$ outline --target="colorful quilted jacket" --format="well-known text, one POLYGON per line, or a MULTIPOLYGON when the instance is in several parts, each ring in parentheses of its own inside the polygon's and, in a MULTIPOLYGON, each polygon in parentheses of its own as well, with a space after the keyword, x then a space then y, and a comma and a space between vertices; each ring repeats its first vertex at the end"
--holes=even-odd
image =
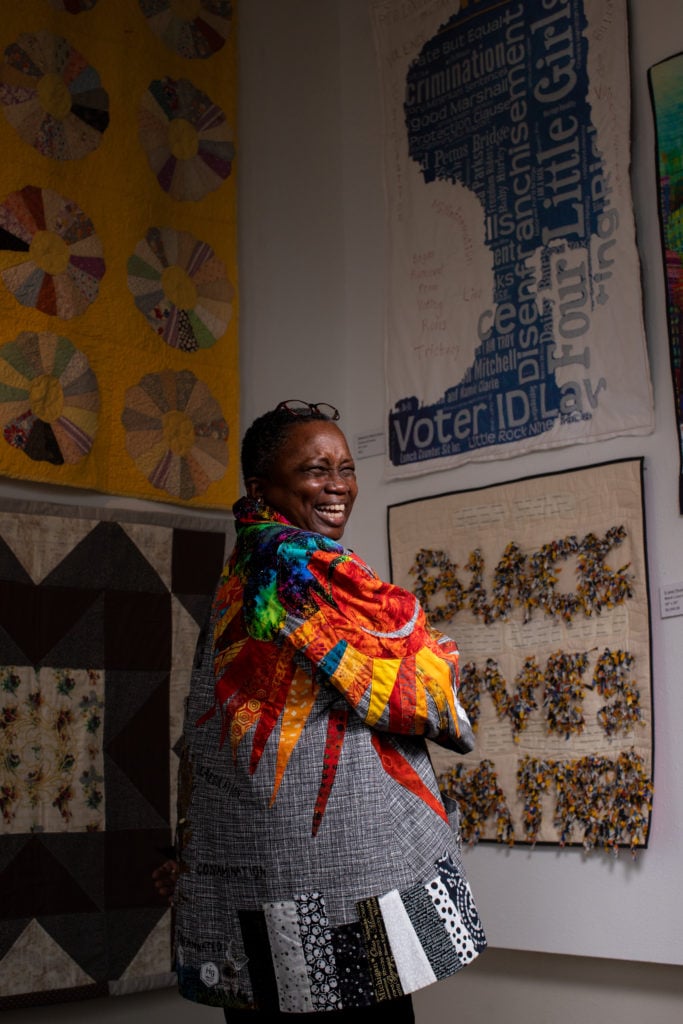
POLYGON ((209 629, 200 644, 186 712, 185 743, 179 784, 181 877, 176 894, 176 959, 181 993, 189 998, 218 1005, 302 1012, 364 1006, 410 992, 458 970, 486 946, 459 857, 459 842, 440 797, 424 739, 464 753, 472 748, 472 731, 457 698, 458 653, 454 642, 429 627, 414 595, 381 580, 360 558, 327 537, 296 528, 277 514, 243 498, 235 507, 238 541, 217 587, 209 629))

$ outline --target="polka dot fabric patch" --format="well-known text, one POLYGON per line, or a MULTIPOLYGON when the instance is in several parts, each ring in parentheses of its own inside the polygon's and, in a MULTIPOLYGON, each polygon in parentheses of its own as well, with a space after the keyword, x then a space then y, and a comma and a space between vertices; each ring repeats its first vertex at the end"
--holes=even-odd
POLYGON ((437 863, 438 875, 427 884, 426 888, 463 965, 474 959, 477 954, 486 948, 486 941, 479 917, 475 907, 469 884, 450 858, 445 858, 437 863))
POLYGON ((323 896, 318 892, 296 896, 296 906, 301 934, 303 950, 307 965, 313 1005, 315 1010, 331 1010, 341 1008, 341 1004, 331 932, 328 923, 323 896))
POLYGON ((332 930, 332 936, 340 995, 344 1008, 359 1008, 371 1005, 373 998, 373 990, 366 951, 362 936, 360 925, 356 923, 338 926, 332 930))

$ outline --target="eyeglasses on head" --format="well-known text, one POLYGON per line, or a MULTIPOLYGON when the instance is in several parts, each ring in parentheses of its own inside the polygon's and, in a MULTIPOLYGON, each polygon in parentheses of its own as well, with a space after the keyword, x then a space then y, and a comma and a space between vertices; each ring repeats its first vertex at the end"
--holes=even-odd
POLYGON ((310 403, 300 400, 288 400, 279 403, 276 408, 276 411, 284 410, 288 412, 293 416, 305 418, 316 414, 333 421, 339 420, 340 414, 337 408, 327 403, 310 403))

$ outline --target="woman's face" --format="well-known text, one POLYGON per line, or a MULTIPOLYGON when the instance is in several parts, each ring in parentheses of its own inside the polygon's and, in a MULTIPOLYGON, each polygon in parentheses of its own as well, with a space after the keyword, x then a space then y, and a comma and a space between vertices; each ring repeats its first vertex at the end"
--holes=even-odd
POLYGON ((301 420, 290 427, 285 441, 267 478, 254 478, 246 482, 248 493, 252 498, 263 498, 265 502, 295 525, 303 529, 316 532, 335 540, 341 539, 358 491, 354 462, 343 433, 334 423, 320 420, 301 420))

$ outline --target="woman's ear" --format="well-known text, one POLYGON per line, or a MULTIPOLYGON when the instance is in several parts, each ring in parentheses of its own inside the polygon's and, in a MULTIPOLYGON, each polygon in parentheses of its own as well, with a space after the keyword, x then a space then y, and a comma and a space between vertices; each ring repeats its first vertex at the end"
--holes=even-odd
POLYGON ((252 500, 260 500, 263 496, 263 480, 258 477, 252 477, 245 480, 245 486, 247 494, 252 500))

